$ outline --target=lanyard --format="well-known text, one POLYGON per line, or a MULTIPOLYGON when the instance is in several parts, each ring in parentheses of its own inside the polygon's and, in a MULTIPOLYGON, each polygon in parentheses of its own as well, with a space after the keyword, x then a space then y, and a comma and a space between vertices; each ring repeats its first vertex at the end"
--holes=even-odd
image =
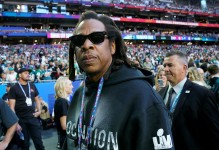
POLYGON ((179 97, 182 91, 182 89, 179 93, 179 95, 178 93, 174 100, 171 106, 170 111, 172 113, 173 113, 177 104, 179 100, 179 97))
MULTIPOLYGON (((27 97, 25 92, 23 88, 19 82, 18 83, 21 89, 25 96, 26 97, 27 97)), ((28 88, 29 94, 29 98, 31 98, 30 88, 29 81, 28 84, 28 88)))
MULTIPOLYGON (((95 118, 98 102, 99 102, 100 94, 102 90, 102 88, 104 81, 103 77, 102 77, 99 83, 98 88, 97 94, 96 97, 95 102, 92 113, 88 129, 87 128, 87 132, 86 143, 88 147, 88 145, 90 140, 91 132, 91 128, 94 121, 94 116, 95 118)), ((80 150, 81 145, 82 133, 83 135, 82 131, 82 127, 83 113, 84 106, 85 96, 85 82, 86 76, 84 80, 84 85, 82 95, 82 99, 80 113, 79 120, 78 133, 79 135, 78 144, 79 145, 78 150, 80 150)))

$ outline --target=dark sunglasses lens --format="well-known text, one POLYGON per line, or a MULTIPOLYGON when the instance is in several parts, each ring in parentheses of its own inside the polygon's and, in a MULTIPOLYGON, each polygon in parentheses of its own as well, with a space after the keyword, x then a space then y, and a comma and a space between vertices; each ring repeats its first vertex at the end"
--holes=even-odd
POLYGON ((74 45, 79 47, 83 45, 86 39, 86 36, 82 35, 76 35, 71 37, 71 41, 72 41, 74 45))
POLYGON ((99 44, 103 42, 105 38, 106 33, 104 32, 93 32, 95 33, 91 33, 88 37, 90 41, 94 44, 99 44))

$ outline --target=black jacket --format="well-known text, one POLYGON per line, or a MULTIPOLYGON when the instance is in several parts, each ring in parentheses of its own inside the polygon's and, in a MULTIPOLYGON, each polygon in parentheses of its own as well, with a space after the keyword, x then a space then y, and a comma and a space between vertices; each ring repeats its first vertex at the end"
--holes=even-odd
POLYGON ((213 91, 216 96, 218 105, 219 103, 219 77, 214 77, 209 80, 210 87, 211 85, 211 90, 213 91))
MULTIPOLYGON (((184 86, 175 110, 173 114, 172 127, 172 132, 175 146, 176 150, 219 150, 218 144, 219 140, 219 113, 217 108, 216 99, 214 95, 211 91, 204 87, 192 82, 187 80, 184 86)), ((164 99, 168 88, 167 86, 159 91, 159 92, 164 99)))
MULTIPOLYGON (((108 79, 104 81, 104 83, 96 113, 94 122, 92 128, 91 143, 89 146, 89 150, 94 150, 98 149, 105 150, 138 150, 167 149, 174 149, 173 144, 169 119, 168 114, 161 98, 146 80, 148 79, 139 70, 122 66, 119 70, 111 73, 108 79)), ((80 111, 82 92, 83 87, 80 87, 74 95, 68 112, 67 121, 67 149, 76 150, 78 143, 78 120, 80 111)), ((84 142, 86 134, 86 130, 90 121, 91 112, 94 105, 95 98, 96 96, 98 83, 88 83, 86 80, 85 106, 83 120, 83 130, 85 134, 82 137, 84 142)))

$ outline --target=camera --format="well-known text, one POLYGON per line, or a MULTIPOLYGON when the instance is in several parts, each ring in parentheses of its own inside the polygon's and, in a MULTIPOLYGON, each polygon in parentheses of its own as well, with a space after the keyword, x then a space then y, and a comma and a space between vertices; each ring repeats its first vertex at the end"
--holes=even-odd
POLYGON ((158 79, 158 84, 160 87, 164 87, 164 83, 162 79, 158 79))

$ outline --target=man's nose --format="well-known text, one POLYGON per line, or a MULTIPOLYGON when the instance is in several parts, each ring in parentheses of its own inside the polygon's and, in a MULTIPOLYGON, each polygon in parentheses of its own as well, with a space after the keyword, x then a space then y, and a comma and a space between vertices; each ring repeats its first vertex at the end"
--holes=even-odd
POLYGON ((93 49, 94 44, 87 38, 82 46, 82 49, 86 49, 84 50, 89 49, 93 49))

